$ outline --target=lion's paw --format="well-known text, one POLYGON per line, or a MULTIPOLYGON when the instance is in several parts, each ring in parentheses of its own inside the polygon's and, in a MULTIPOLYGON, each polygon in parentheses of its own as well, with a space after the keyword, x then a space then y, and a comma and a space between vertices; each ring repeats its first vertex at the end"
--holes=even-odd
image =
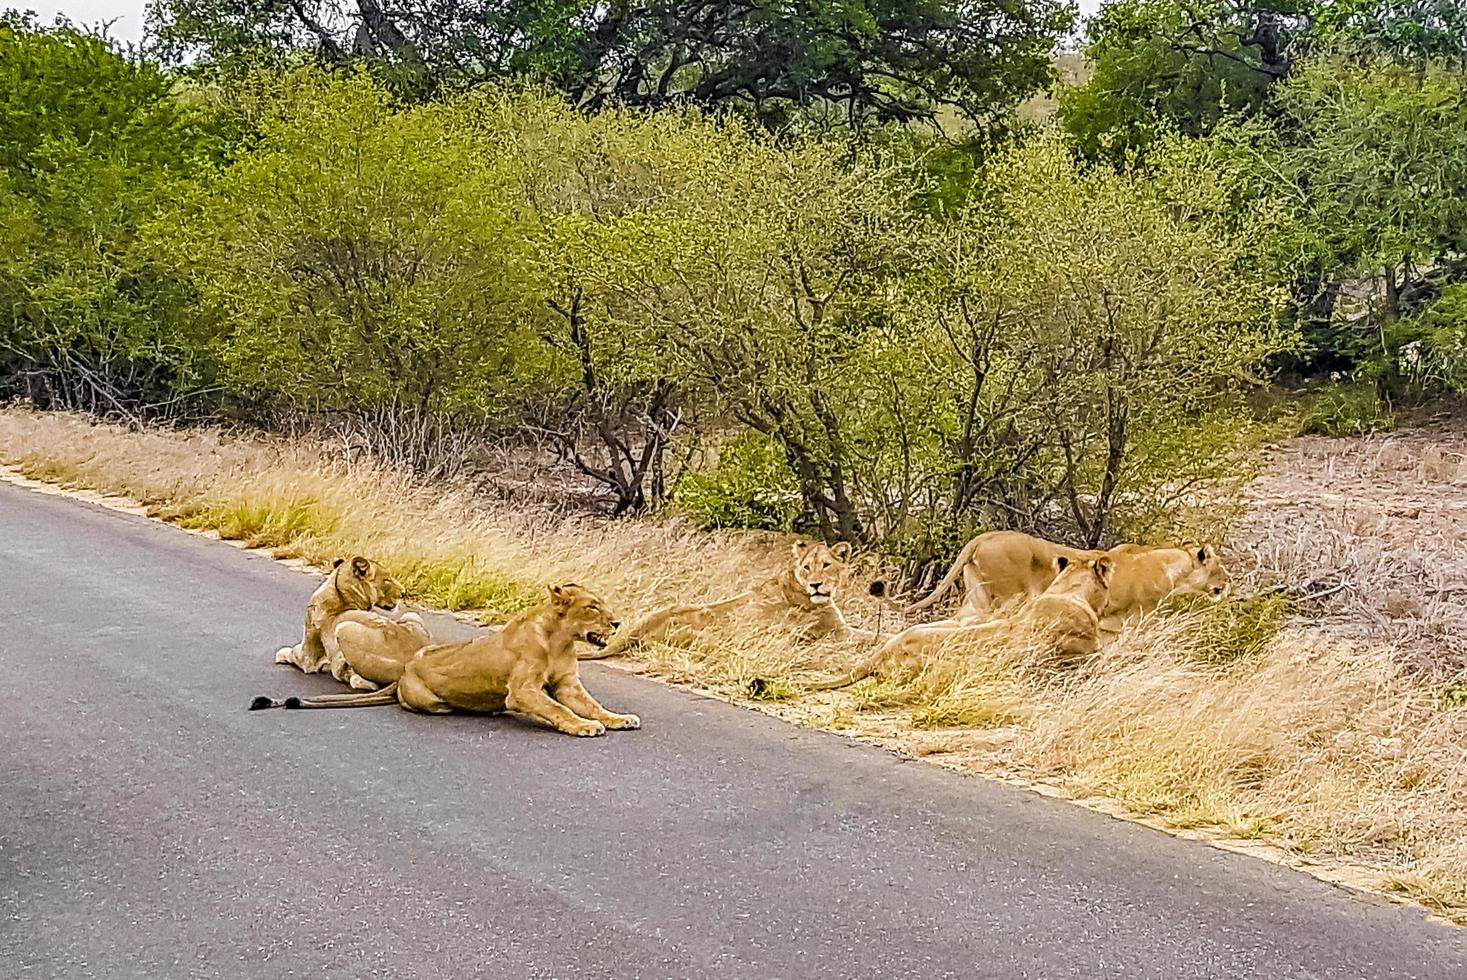
POLYGON ((568 734, 580 737, 595 737, 605 734, 606 728, 601 722, 581 719, 576 722, 571 723, 563 730, 568 734))
POLYGON ((634 714, 626 714, 622 715, 616 715, 606 722, 606 728, 614 730, 635 730, 641 728, 641 722, 639 717, 634 714))
POLYGON ((353 672, 350 677, 349 684, 353 689, 365 691, 374 691, 379 689, 379 685, 353 672))
POLYGON ((277 664, 293 664, 295 661, 294 657, 295 647, 282 647, 276 652, 274 662, 277 664))

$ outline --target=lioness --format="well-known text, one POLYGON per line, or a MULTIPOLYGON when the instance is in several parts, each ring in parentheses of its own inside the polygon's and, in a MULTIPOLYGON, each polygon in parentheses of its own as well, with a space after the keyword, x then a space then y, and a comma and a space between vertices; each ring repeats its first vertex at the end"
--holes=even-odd
POLYGON ((1041 595, 1055 579, 1058 557, 1073 561, 1108 554, 1115 565, 1108 604, 1101 615, 1107 632, 1116 632, 1123 622, 1156 607, 1170 595, 1188 593, 1222 594, 1228 587, 1229 577, 1212 547, 1190 543, 1178 547, 1164 546, 1121 545, 1106 551, 1073 549, 1016 531, 995 531, 975 536, 962 550, 951 568, 930 595, 902 610, 905 614, 923 609, 936 602, 961 575, 966 594, 954 619, 989 619, 1008 603, 1041 595))
POLYGON ((394 621, 374 612, 354 611, 343 614, 330 631, 341 659, 344 663, 345 680, 354 688, 361 690, 376 690, 379 686, 397 681, 401 676, 406 665, 419 651, 431 643, 429 632, 419 615, 410 611, 394 621))
POLYGON ((405 667, 400 680, 377 692, 275 700, 263 696, 253 699, 251 710, 275 707, 300 708, 352 707, 397 704, 408 710, 430 713, 460 711, 494 713, 509 711, 530 716, 572 736, 599 736, 609 729, 637 729, 641 721, 636 715, 610 713, 589 694, 580 682, 574 644, 577 640, 603 647, 618 625, 603 603, 586 588, 572 584, 550 588, 545 601, 513 619, 500 630, 486 632, 468 641, 424 647, 405 667))
MULTIPOLYGON (((294 646, 281 648, 275 655, 275 663, 294 665, 308 674, 329 668, 337 680, 350 681, 349 668, 337 645, 335 627, 344 620, 357 619, 367 622, 391 622, 369 613, 374 607, 391 610, 397 606, 403 591, 401 585, 374 562, 362 556, 356 556, 347 561, 337 559, 330 574, 311 596, 307 607, 303 640, 294 646), (364 613, 372 617, 367 620, 359 615, 364 613)), ((415 614, 409 614, 419 629, 423 625, 415 614)))
POLYGON ((865 663, 846 676, 806 685, 808 691, 830 690, 848 686, 866 678, 888 674, 897 667, 910 667, 922 652, 949 641, 993 636, 1003 630, 1026 631, 1055 653, 1070 661, 1093 654, 1100 646, 1100 613, 1108 601, 1116 565, 1110 556, 1101 554, 1072 560, 1064 555, 1055 556, 1054 568, 1055 575, 1049 587, 1034 600, 1003 619, 981 622, 973 618, 960 618, 909 627, 880 646, 865 663))
POLYGON ((728 599, 706 605, 675 605, 656 611, 616 637, 602 650, 581 652, 580 659, 599 659, 620 654, 645 640, 664 639, 677 632, 694 632, 708 627, 722 617, 737 615, 761 625, 792 624, 799 626, 807 639, 848 638, 861 632, 850 628, 834 600, 834 578, 842 571, 851 554, 848 543, 831 545, 797 540, 792 546, 792 562, 784 572, 745 592, 728 599))

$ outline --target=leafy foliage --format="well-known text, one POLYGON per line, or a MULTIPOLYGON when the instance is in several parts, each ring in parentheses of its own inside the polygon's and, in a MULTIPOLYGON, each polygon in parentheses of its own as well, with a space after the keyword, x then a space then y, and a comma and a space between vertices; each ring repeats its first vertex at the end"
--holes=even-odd
POLYGON ((320 0, 265 6, 239 0, 154 0, 150 9, 160 55, 175 61, 199 54, 225 61, 265 49, 278 53, 312 47, 331 63, 366 62, 401 92, 420 95, 492 80, 518 79, 553 84, 578 104, 595 110, 612 103, 655 108, 685 101, 704 106, 736 106, 773 125, 787 121, 795 111, 814 106, 847 121, 929 119, 941 105, 955 107, 976 121, 990 123, 1050 80, 1049 53, 1069 28, 1074 13, 1059 0, 846 0, 817 4, 667 0, 590 4, 569 0, 444 2, 436 0, 402 6, 359 0, 346 7, 320 0))
POLYGON ((1422 338, 1398 327, 1398 320, 1416 314, 1441 296, 1443 288, 1467 275, 1467 76, 1438 64, 1415 67, 1396 61, 1331 58, 1306 62, 1276 91, 1274 119, 1258 120, 1227 135, 1250 161, 1263 193, 1289 207, 1293 219, 1276 242, 1280 260, 1293 269, 1301 324, 1313 349, 1300 366, 1319 372, 1348 372, 1379 381, 1397 395, 1403 393, 1397 368, 1402 346, 1422 338))
POLYGON ((125 416, 168 411, 177 406, 176 389, 198 383, 208 370, 191 341, 180 283, 148 265, 134 248, 138 223, 186 176, 219 160, 225 146, 217 121, 171 97, 169 80, 152 65, 131 61, 115 53, 104 40, 62 28, 44 29, 11 16, 0 23, 0 244, 0 367, 11 390, 19 389, 38 402, 125 416))
POLYGON ((1239 176, 1198 146, 1172 140, 1159 152, 1153 171, 1128 174, 1076 164, 1058 139, 1038 140, 997 160, 987 173, 986 189, 952 227, 938 230, 938 260, 918 282, 910 305, 911 351, 919 352, 930 387, 910 390, 928 408, 910 430, 935 434, 952 473, 951 512, 999 522, 1065 528, 1091 545, 1107 538, 1118 521, 1132 534, 1155 529, 1158 503, 1184 497, 1189 487, 1235 471, 1249 434, 1234 396, 1250 367, 1291 342, 1273 323, 1279 299, 1254 248, 1270 222, 1266 211, 1236 213, 1232 203, 1239 176))
POLYGON ((1252 117, 1264 110, 1276 85, 1291 78, 1297 65, 1331 51, 1351 57, 1380 58, 1419 66, 1432 59, 1467 67, 1467 9, 1453 0, 1205 0, 1201 4, 1174 0, 1110 0, 1086 25, 1086 53, 1093 70, 1087 84, 1061 93, 1062 123, 1076 145, 1088 155, 1122 160, 1128 152, 1143 150, 1161 133, 1174 130, 1191 136, 1206 135, 1227 117, 1252 117))
POLYGON ((778 443, 755 433, 743 433, 719 451, 714 467, 689 473, 678 483, 674 498, 680 507, 707 528, 735 527, 790 531, 802 507, 799 487, 778 443))
POLYGON ((387 434, 408 452, 408 463, 443 465, 430 446, 442 425, 502 420, 516 382, 545 373, 548 357, 531 342, 540 314, 527 237, 528 218, 512 166, 477 123, 476 106, 398 108, 364 75, 334 82, 302 74, 259 121, 254 147, 215 179, 198 185, 148 229, 155 254, 189 277, 211 329, 212 347, 235 393, 307 412, 389 413, 395 422, 387 434))

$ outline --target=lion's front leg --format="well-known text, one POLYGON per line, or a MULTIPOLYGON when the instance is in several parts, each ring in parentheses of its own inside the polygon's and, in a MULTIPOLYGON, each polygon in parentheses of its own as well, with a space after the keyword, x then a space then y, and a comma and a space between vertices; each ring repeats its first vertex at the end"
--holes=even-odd
POLYGON ((312 642, 311 637, 291 647, 282 647, 276 652, 275 663, 293 665, 305 673, 317 673, 328 666, 328 658, 319 641, 312 642))
POLYGON ((570 677, 560 682, 554 689, 554 697, 579 715, 599 722, 611 730, 632 730, 640 728, 640 718, 633 714, 618 714, 609 711, 595 700, 576 677, 570 677))
POLYGON ((580 717, 569 708, 555 700, 541 687, 528 685, 520 687, 512 687, 506 698, 505 706, 508 710, 534 718, 564 733, 584 737, 592 737, 604 734, 606 727, 602 722, 580 717))

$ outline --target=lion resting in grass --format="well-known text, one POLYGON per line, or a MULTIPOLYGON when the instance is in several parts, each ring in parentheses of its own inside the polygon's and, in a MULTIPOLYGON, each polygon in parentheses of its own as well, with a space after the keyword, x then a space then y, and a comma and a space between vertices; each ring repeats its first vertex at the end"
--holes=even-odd
POLYGON ((1229 576, 1211 546, 1190 543, 1179 546, 1120 545, 1107 551, 1073 549, 1016 531, 995 531, 976 536, 964 546, 948 572, 929 595, 901 611, 908 614, 931 606, 961 577, 964 584, 964 601, 953 619, 982 621, 996 616, 1006 604, 1041 596, 1055 579, 1058 557, 1073 561, 1107 555, 1113 559, 1114 569, 1108 603, 1101 615, 1106 632, 1118 631, 1122 623, 1154 608, 1171 595, 1188 593, 1221 594, 1229 587, 1229 576))
MULTIPOLYGON (((307 674, 330 669, 333 676, 356 687, 364 687, 339 645, 338 635, 348 635, 362 647, 364 664, 390 654, 405 659, 428 642, 427 631, 418 615, 409 612, 397 623, 372 611, 375 607, 389 611, 397 607, 403 593, 402 586, 374 562, 360 555, 347 560, 337 559, 330 574, 309 599, 302 642, 276 651, 275 663, 295 665, 307 674)), ((368 667, 365 683, 370 684, 380 672, 368 667)), ((389 683, 394 677, 375 683, 389 683)))
POLYGON ((1054 559, 1054 576, 1047 590, 1006 618, 984 622, 956 619, 912 626, 883 643, 862 666, 842 677, 805 686, 810 691, 831 690, 848 686, 866 678, 884 676, 898 669, 909 669, 924 653, 950 641, 991 637, 1006 631, 1030 635, 1056 656, 1070 661, 1091 655, 1098 649, 1101 635, 1101 613, 1110 597, 1116 561, 1104 553, 1071 559, 1061 554, 1054 559))
POLYGON ((580 683, 574 645, 578 640, 603 647, 618 625, 604 604, 588 590, 573 584, 549 588, 547 600, 515 617, 500 630, 486 632, 468 641, 424 647, 407 663, 398 681, 376 692, 278 700, 258 696, 250 705, 251 710, 274 707, 327 708, 397 704, 408 710, 437 714, 458 711, 492 713, 508 711, 526 715, 573 736, 599 736, 609 729, 638 729, 641 721, 636 715, 611 713, 601 706, 580 683))
POLYGON ((841 542, 833 546, 798 540, 792 546, 792 561, 786 570, 753 589, 719 602, 701 605, 674 605, 654 612, 618 636, 602 650, 581 653, 581 659, 598 659, 618 655, 644 641, 666 639, 677 632, 694 633, 724 618, 736 617, 757 626, 794 625, 809 639, 844 639, 864 634, 850 627, 835 602, 833 579, 843 570, 850 556, 850 546, 841 542))

